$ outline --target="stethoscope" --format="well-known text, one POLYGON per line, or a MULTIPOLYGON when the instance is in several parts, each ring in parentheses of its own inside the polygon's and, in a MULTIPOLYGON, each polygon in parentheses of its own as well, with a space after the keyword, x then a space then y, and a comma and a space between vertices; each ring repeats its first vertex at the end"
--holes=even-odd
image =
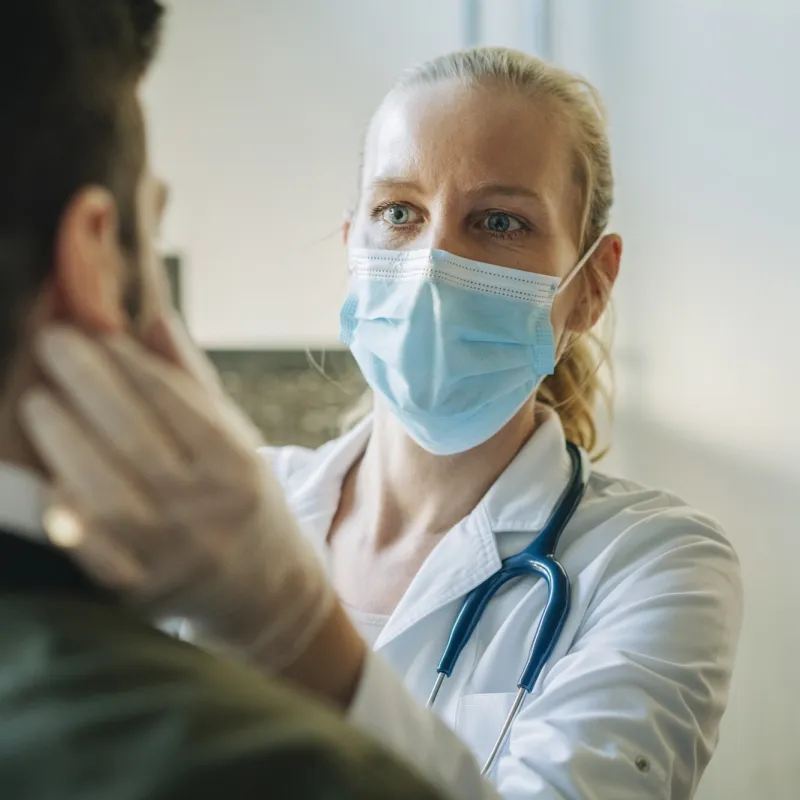
POLYGON ((554 556, 561 535, 580 504, 588 481, 588 460, 580 448, 568 441, 567 448, 571 463, 571 477, 543 529, 524 550, 503 560, 501 569, 468 594, 454 623, 447 643, 437 668, 438 675, 427 703, 428 709, 433 706, 445 678, 451 676, 460 655, 478 624, 484 611, 497 590, 513 579, 528 575, 541 575, 547 583, 548 595, 545 607, 534 635, 528 659, 517 684, 519 690, 498 737, 481 773, 485 776, 491 768, 504 743, 510 729, 520 711, 524 698, 534 687, 561 634, 570 606, 570 583, 564 568, 554 556))

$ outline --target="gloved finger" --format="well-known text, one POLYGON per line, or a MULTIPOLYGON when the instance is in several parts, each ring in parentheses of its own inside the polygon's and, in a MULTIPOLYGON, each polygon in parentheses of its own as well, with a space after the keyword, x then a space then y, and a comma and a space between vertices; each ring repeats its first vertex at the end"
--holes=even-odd
POLYGON ((104 343, 115 362, 132 384, 157 414, 192 460, 196 469, 226 469, 236 465, 245 453, 251 454, 263 443, 255 428, 233 405, 223 394, 209 391, 179 368, 165 362, 128 337, 116 336, 107 338, 104 343))
POLYGON ((174 365, 182 368, 205 387, 216 392, 222 392, 222 385, 216 370, 208 358, 192 340, 180 318, 173 312, 163 316, 154 322, 147 331, 144 343, 152 351, 174 365))
POLYGON ((157 491, 168 491, 185 471, 185 462, 181 459, 177 444, 117 367, 104 349, 75 329, 64 326, 49 328, 38 336, 36 346, 40 366, 79 414, 84 426, 127 465, 134 468, 144 462, 149 469, 136 477, 157 491))
POLYGON ((145 582, 144 570, 133 555, 122 547, 119 542, 91 524, 80 511, 78 506, 64 489, 56 489, 51 494, 42 520, 44 529, 51 543, 64 552, 95 582, 119 594, 127 594, 135 590, 145 582))
POLYGON ((66 407, 48 390, 39 388, 28 391, 21 399, 19 410, 22 425, 31 443, 56 480, 80 506, 90 518, 111 519, 126 518, 143 521, 150 520, 153 516, 151 506, 144 494, 108 453, 92 439, 66 407))
POLYGON ((168 592, 179 594, 185 591, 185 574, 195 575, 197 555, 191 546, 187 547, 185 537, 175 537, 167 521, 159 526, 136 524, 122 513, 112 519, 96 518, 82 510, 79 503, 62 487, 51 491, 43 518, 43 526, 50 542, 64 552, 83 569, 85 573, 97 583, 115 592, 128 601, 142 607, 151 605, 168 592))

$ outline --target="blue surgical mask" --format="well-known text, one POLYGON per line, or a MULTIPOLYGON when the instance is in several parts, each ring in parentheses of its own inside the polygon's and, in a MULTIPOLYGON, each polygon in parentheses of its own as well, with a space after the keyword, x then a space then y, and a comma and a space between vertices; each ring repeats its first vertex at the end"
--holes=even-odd
POLYGON ((555 371, 556 347, 551 319, 552 302, 593 253, 600 238, 564 279, 468 260, 440 250, 393 251, 350 249, 350 290, 341 312, 341 340, 350 348, 369 386, 383 397, 410 436, 423 448, 437 455, 449 455, 469 450, 488 440, 516 415, 545 377, 555 371))

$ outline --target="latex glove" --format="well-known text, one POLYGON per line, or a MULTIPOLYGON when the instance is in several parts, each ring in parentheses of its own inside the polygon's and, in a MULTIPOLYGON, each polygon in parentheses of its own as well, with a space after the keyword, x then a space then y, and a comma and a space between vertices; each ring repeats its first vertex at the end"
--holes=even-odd
POLYGON ((268 670, 280 670, 299 656, 331 612, 334 595, 313 549, 298 530, 276 478, 255 451, 262 442, 254 427, 223 392, 209 363, 193 346, 177 321, 159 323, 154 338, 175 364, 158 357, 127 336, 117 335, 97 342, 66 326, 44 332, 37 341, 37 358, 53 388, 34 388, 21 401, 21 415, 27 434, 54 477, 61 499, 46 515, 45 526, 52 540, 65 548, 97 580, 157 617, 186 617, 201 637, 210 637, 240 651, 268 670))

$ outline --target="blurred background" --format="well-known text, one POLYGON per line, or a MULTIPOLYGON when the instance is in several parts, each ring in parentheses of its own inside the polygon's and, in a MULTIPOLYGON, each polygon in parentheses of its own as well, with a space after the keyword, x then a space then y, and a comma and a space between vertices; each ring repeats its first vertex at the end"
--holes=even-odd
POLYGON ((398 4, 360 0, 173 0, 165 50, 146 87, 154 164, 172 188, 162 242, 189 326, 217 363, 228 386, 273 441, 315 445, 335 433, 339 412, 357 398, 362 382, 337 342, 339 305, 345 288, 345 262, 339 229, 354 194, 362 135, 372 111, 403 67, 451 49, 482 43, 519 47, 583 73, 601 89, 610 113, 618 189, 614 226, 625 238, 625 253, 617 297, 617 411, 613 449, 602 468, 675 491, 721 520, 739 551, 746 582, 746 619, 733 695, 719 747, 698 798, 800 798, 800 700, 797 692, 800 652, 800 535, 796 500, 800 493, 800 338, 797 333, 800 277, 796 211, 800 181, 800 5, 794 0, 410 0, 398 4))

